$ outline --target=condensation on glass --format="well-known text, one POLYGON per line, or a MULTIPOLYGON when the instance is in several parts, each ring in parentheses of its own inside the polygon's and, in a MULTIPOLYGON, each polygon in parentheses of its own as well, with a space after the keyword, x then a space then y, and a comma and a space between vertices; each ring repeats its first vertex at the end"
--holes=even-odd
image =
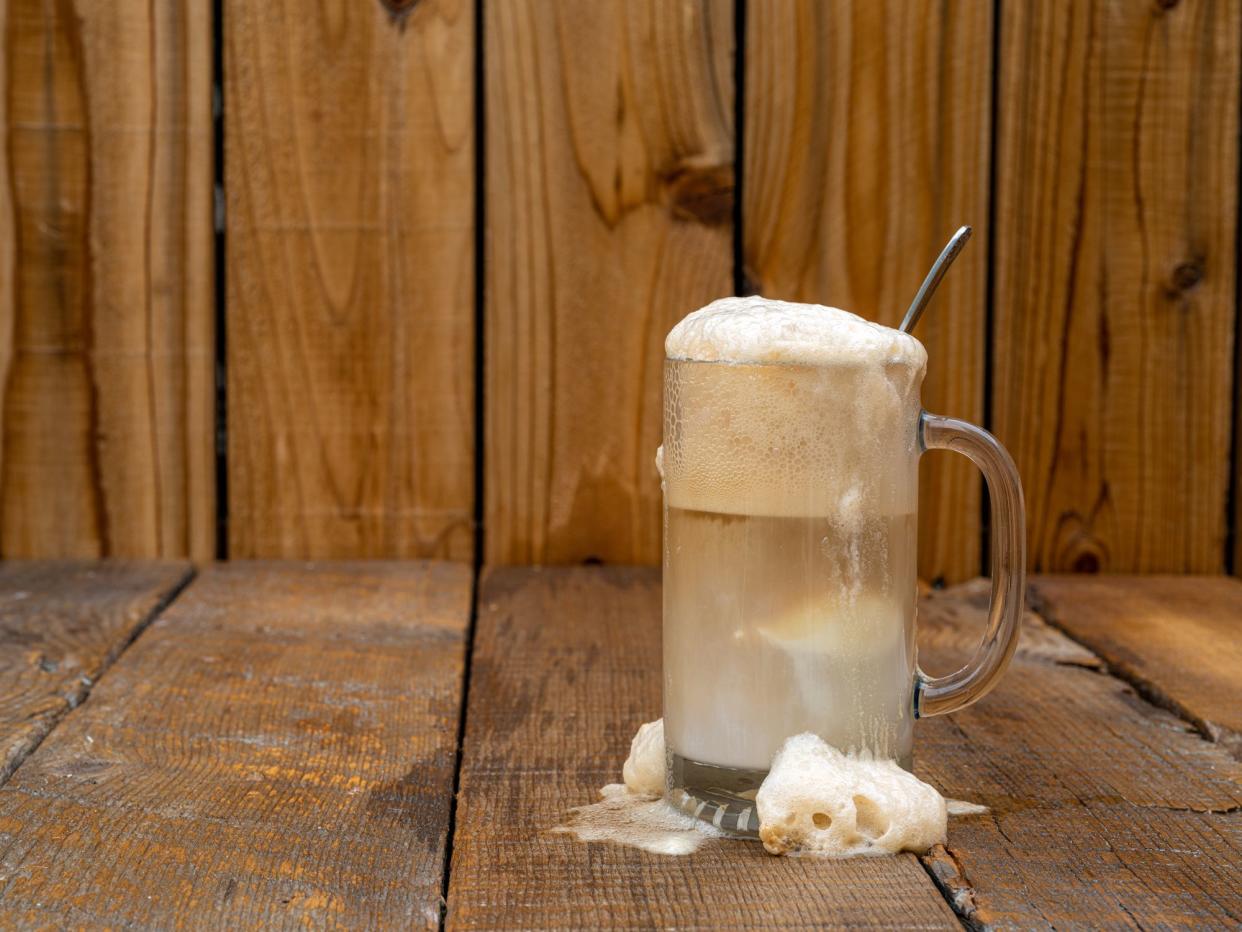
POLYGON ((727 830, 750 835, 757 829, 752 800, 776 751, 788 736, 810 730, 842 750, 867 751, 911 766, 913 720, 963 707, 988 691, 1012 654, 1020 621, 1024 555, 1021 489, 1011 459, 991 436, 972 425, 920 411, 921 364, 757 364, 667 360, 664 375, 664 715, 670 800, 727 830), (988 482, 993 508, 993 593, 988 630, 974 659, 951 677, 927 678, 916 667, 915 636, 918 458, 925 448, 955 449, 977 462, 988 482))

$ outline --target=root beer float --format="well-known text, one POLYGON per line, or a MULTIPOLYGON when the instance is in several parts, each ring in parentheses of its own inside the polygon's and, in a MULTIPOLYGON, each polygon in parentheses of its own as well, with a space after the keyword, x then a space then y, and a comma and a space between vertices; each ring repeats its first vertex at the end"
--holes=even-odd
POLYGON ((928 355, 914 337, 835 308, 746 297, 721 299, 689 315, 668 334, 665 345, 663 447, 660 455, 664 487, 664 720, 669 801, 725 830, 750 835, 759 828, 754 798, 783 742, 791 736, 810 732, 840 752, 911 765, 913 723, 925 699, 927 715, 959 707, 981 696, 1005 667, 1016 638, 1022 580, 1021 493, 1011 461, 994 439, 974 426, 921 412, 920 392, 928 355), (929 446, 951 447, 975 459, 988 479, 1001 533, 994 555, 996 577, 988 636, 973 662, 949 677, 927 678, 916 669, 915 635, 918 456, 929 446))

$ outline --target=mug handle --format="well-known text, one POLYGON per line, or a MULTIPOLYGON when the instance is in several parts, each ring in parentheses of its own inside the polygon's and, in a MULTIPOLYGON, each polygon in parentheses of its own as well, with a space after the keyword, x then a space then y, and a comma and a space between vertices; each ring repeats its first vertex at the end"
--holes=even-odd
POLYGON ((930 449, 947 449, 966 455, 981 471, 987 483, 991 504, 991 594, 986 632, 971 661, 955 673, 939 677, 930 677, 916 669, 914 710, 916 718, 943 714, 968 706, 990 691, 1004 672, 1016 648, 1021 626, 1025 580, 1025 529, 1023 491, 1013 459, 996 438, 983 429, 961 420, 920 412, 918 429, 920 454, 930 449))

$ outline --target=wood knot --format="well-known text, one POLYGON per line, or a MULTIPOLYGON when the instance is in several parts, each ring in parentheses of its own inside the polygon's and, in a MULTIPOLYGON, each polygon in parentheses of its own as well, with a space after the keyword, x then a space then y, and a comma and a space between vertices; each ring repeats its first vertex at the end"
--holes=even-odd
POLYGON ((732 163, 714 165, 688 158, 664 175, 663 180, 672 214, 676 218, 701 223, 708 226, 721 226, 731 223, 734 200, 734 172, 732 163))
POLYGON ((1100 559, 1099 555, 1093 552, 1084 552, 1075 559, 1072 566, 1073 572, 1081 574, 1098 574, 1100 570, 1100 559))
POLYGON ((1180 263, 1175 269, 1173 279, 1176 286, 1182 290, 1188 289, 1199 283, 1204 275, 1203 267, 1198 261, 1180 263))
POLYGON ((1201 282, 1206 275, 1203 263, 1200 259, 1193 259, 1178 264, 1173 270, 1164 289, 1167 298, 1175 300, 1201 282))
POLYGON ((388 14, 391 21, 398 25, 402 25, 412 10, 419 4, 422 0, 379 0, 380 4, 388 14))
POLYGON ((1163 13, 1174 8, 1179 4, 1180 0, 1154 0, 1154 7, 1157 13, 1163 13))

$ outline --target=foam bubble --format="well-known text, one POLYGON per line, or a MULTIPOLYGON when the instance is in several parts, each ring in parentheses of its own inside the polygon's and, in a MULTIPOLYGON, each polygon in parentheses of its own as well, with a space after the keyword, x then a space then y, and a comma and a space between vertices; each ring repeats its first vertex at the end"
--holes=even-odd
POLYGON ((770 854, 805 853, 828 857, 893 854, 902 851, 923 852, 946 841, 947 819, 946 802, 937 791, 891 761, 843 754, 813 734, 806 733, 789 738, 774 758, 770 772, 758 791, 755 802, 760 822, 760 837, 770 854))

